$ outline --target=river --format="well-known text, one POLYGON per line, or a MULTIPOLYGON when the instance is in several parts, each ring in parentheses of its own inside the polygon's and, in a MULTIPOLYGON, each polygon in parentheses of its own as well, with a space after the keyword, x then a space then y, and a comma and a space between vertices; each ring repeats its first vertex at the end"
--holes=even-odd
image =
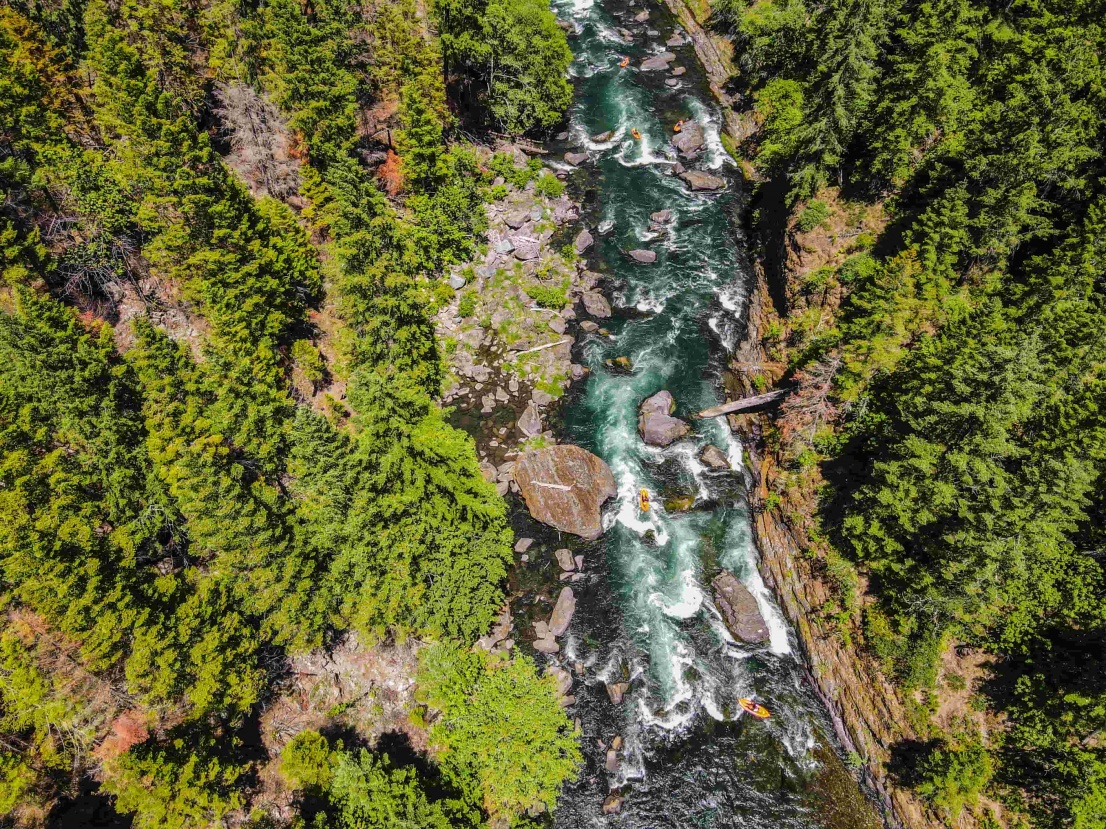
POLYGON ((554 823, 566 829, 598 825, 637 827, 868 827, 880 824, 833 742, 831 725, 804 677, 796 642, 759 575, 741 474, 708 472, 697 458, 703 446, 713 442, 740 470, 742 450, 722 419, 697 423, 690 437, 662 450, 646 446, 637 435, 637 407, 644 398, 664 388, 672 392, 683 415, 719 402, 726 355, 739 338, 750 278, 750 255, 740 221, 747 197, 740 177, 719 138, 720 119, 691 44, 672 49, 687 72, 669 86, 670 73, 638 71, 642 59, 661 52, 678 27, 665 8, 616 0, 552 0, 559 19, 572 23, 574 101, 568 138, 553 146, 557 152, 586 149, 592 160, 569 177, 597 243, 587 254, 589 267, 603 274, 616 316, 605 323, 610 334, 583 335, 576 356, 592 373, 561 405, 563 440, 585 446, 608 462, 619 486, 616 505, 607 509, 609 528, 600 540, 573 550, 585 552, 592 580, 578 587, 579 606, 562 655, 585 670, 575 687, 587 766, 578 782, 566 790, 554 823), (764 647, 740 645, 729 635, 710 597, 710 580, 721 567, 734 572, 753 592, 772 633, 764 647), (674 156, 668 146, 676 120, 693 118, 706 126, 707 150, 693 166, 727 177, 728 187, 720 194, 695 195, 673 174, 674 156), (773 711, 768 721, 740 714, 738 697, 756 697, 773 711), (615 707, 607 698, 604 682, 631 681, 624 704, 615 707), (624 740, 618 771, 605 770, 606 748, 617 735, 624 740), (619 816, 601 816, 600 804, 612 790, 625 795, 619 816), (633 361, 632 375, 612 373, 604 361, 625 355, 633 361), (636 506, 640 486, 655 492, 653 509, 643 518, 636 506), (640 247, 658 252, 656 264, 638 264, 625 253, 640 247), (650 230, 650 214, 666 208, 673 214, 662 230, 650 230), (694 510, 665 509, 665 498, 694 497, 694 510), (590 138, 609 129, 615 136, 601 145, 590 138), (633 32, 633 43, 623 41, 619 28, 633 32), (646 9, 649 21, 633 22, 646 9))

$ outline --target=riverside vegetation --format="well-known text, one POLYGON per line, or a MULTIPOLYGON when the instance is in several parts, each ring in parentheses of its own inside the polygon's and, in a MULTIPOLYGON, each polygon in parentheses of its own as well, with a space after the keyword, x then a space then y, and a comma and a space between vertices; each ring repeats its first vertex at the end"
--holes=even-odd
POLYGON ((734 150, 762 181, 753 220, 769 255, 765 262, 774 311, 761 333, 770 364, 746 370, 751 388, 777 381, 794 390, 765 437, 772 454, 765 507, 777 513, 821 566, 838 594, 820 613, 904 693, 918 741, 903 744, 896 774, 951 824, 1106 827, 1106 587, 1103 555, 1106 320, 1106 72, 1106 7, 1100 2, 909 0, 714 0, 707 25, 732 43, 735 71, 727 87, 740 107, 749 138, 734 150))
POLYGON ((0 815, 20 826, 43 825, 76 794, 97 789, 138 827, 261 826, 445 826, 520 825, 549 808, 580 762, 576 739, 549 680, 525 657, 494 657, 468 651, 501 609, 512 541, 504 504, 481 475, 472 439, 449 426, 438 402, 444 370, 430 318, 452 293, 440 274, 476 254, 494 173, 457 137, 460 125, 520 132, 556 124, 571 96, 565 73, 571 54, 545 0, 364 0, 234 2, 13 0, 0 9, 0 530, 0 815), (350 635, 366 644, 423 639, 412 728, 427 728, 428 757, 390 757, 346 734, 301 731, 274 757, 251 738, 260 711, 278 694, 290 659, 350 635), (276 767, 289 795, 284 810, 261 809, 254 797, 276 767))

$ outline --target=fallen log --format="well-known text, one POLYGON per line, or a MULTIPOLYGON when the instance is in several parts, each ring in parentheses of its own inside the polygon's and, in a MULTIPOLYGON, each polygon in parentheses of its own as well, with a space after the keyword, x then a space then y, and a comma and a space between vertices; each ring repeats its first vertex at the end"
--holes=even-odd
POLYGON ((712 418, 729 414, 756 411, 767 407, 781 400, 790 393, 791 389, 779 389, 771 392, 730 402, 704 410, 695 415, 696 419, 712 418))

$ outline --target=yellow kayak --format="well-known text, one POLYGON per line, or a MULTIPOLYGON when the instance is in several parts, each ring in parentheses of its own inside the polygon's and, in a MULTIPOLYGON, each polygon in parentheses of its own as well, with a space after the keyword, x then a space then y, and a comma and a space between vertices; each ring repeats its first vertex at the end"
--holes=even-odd
POLYGON ((650 496, 648 490, 644 488, 642 488, 639 493, 639 505, 642 512, 648 512, 650 507, 650 496))
POLYGON ((770 717, 770 711, 765 707, 757 703, 750 699, 744 698, 739 698, 738 701, 744 711, 760 719, 766 719, 770 717))

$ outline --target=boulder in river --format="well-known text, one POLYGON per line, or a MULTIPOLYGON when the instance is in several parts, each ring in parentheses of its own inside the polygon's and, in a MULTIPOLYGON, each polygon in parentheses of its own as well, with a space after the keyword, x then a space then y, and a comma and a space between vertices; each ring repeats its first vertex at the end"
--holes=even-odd
POLYGON ((603 295, 596 291, 590 291, 582 293, 582 299, 585 309, 591 316, 603 319, 611 316, 612 310, 608 301, 603 295))
POLYGON ((757 644, 768 640, 769 632, 755 599, 748 589, 730 572, 723 570, 712 582, 716 604, 722 615, 730 632, 738 639, 750 644, 757 644))
POLYGON ((651 445, 662 447, 667 446, 688 433, 690 427, 684 421, 671 416, 676 406, 675 401, 670 392, 664 390, 645 400, 640 406, 639 431, 644 441, 651 445))
POLYGON ((588 156, 587 153, 570 152, 565 154, 564 158, 565 162, 573 166, 579 166, 588 160, 588 156))
POLYGON ((667 208, 650 214, 650 219, 652 223, 659 225, 665 224, 671 220, 673 214, 672 210, 667 208))
POLYGON ((662 71, 667 69, 669 63, 676 59, 676 55, 670 52, 665 52, 649 58, 643 61, 640 67, 642 71, 662 71))
POLYGON ((700 454, 700 461, 708 467, 715 470, 730 469, 730 464, 725 454, 717 447, 712 444, 708 444, 700 454))
POLYGON ((629 683, 625 682, 617 682, 615 683, 607 683, 606 688, 609 698, 613 704, 618 705, 622 703, 625 694, 629 687, 629 683))
POLYGON ((704 172, 696 170, 688 170, 679 175, 694 191, 713 191, 721 189, 726 186, 726 182, 723 178, 704 172))
POLYGON ((705 146, 705 137, 702 125, 695 121, 686 121, 681 130, 672 140, 672 144, 684 159, 694 159, 700 155, 705 146))
POLYGON ((606 143, 612 140, 614 136, 614 132, 611 129, 592 136, 591 140, 596 143, 606 143))
POLYGON ((649 19, 649 11, 645 10, 640 12, 634 16, 633 20, 638 23, 643 23, 649 19))
POLYGON ((536 520, 558 529, 591 540, 602 534, 601 505, 618 491, 611 470, 603 460, 583 448, 565 444, 524 453, 516 462, 513 469, 513 477, 519 487, 529 511, 536 520))
POLYGON ((654 251, 642 249, 629 250, 629 256, 638 262, 647 264, 655 262, 657 258, 657 254, 654 251))
POLYGON ((576 605, 575 597, 571 587, 566 587, 561 590, 549 621, 549 631, 552 636, 558 637, 564 634, 567 630, 575 611, 576 605))
POLYGON ((612 793, 605 798, 602 804, 601 810, 603 814, 616 814, 620 813, 622 803, 624 799, 621 795, 612 793))

